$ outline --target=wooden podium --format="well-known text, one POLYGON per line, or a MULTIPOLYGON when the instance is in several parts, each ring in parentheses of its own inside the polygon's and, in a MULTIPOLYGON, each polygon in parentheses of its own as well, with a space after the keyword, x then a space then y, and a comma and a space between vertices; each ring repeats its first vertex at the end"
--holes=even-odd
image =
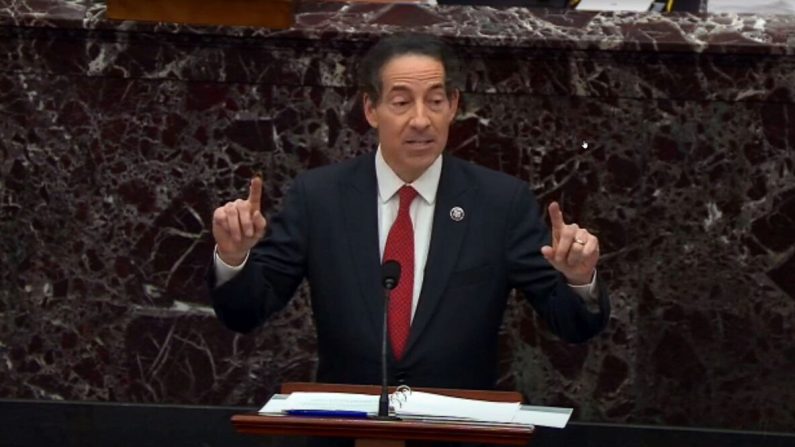
MULTIPOLYGON (((259 414, 239 414, 232 417, 231 421, 238 432, 251 435, 286 436, 342 437, 355 439, 355 447, 404 447, 407 440, 430 441, 443 441, 492 444, 519 445, 526 445, 534 432, 533 427, 514 427, 453 423, 437 423, 410 421, 387 421, 364 419, 323 418, 263 415, 259 414)), ((281 392, 285 394, 298 391, 321 392, 346 392, 378 395, 381 391, 379 386, 346 385, 307 383, 285 383, 281 388, 281 392)), ((418 388, 417 390, 457 397, 503 402, 515 402, 523 400, 518 392, 461 390, 418 388)))

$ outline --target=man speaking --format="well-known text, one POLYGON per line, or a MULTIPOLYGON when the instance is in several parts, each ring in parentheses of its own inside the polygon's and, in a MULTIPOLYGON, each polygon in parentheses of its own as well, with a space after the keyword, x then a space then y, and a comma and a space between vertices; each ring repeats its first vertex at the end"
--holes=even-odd
POLYGON ((552 331, 569 342, 583 342, 605 327, 610 313, 609 297, 596 275, 599 239, 574 223, 566 224, 557 202, 549 205, 551 235, 541 217, 542 213, 527 184, 502 173, 480 167, 444 153, 450 126, 456 116, 460 95, 455 78, 460 70, 450 49, 436 38, 414 35, 387 36, 370 49, 362 62, 359 76, 366 119, 378 134, 379 146, 375 152, 340 163, 305 172, 296 177, 279 214, 267 222, 260 208, 262 180, 251 179, 249 197, 229 202, 214 211, 212 229, 217 247, 209 278, 214 308, 219 319, 231 329, 248 333, 286 305, 303 279, 308 279, 319 350, 318 381, 334 383, 380 384, 382 325, 385 302, 380 268, 387 259, 399 262, 402 274, 388 304, 389 383, 429 387, 488 389, 495 387, 498 370, 498 333, 511 289, 520 289, 552 331))

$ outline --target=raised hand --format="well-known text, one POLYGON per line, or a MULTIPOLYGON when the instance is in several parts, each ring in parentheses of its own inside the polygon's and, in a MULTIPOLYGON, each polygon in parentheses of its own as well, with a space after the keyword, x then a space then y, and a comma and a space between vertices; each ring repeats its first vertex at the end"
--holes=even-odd
POLYGON ((263 184, 261 178, 257 176, 251 179, 249 194, 245 200, 239 199, 225 204, 214 211, 212 225, 212 231, 217 247, 218 254, 222 261, 229 265, 234 266, 240 265, 245 259, 250 249, 264 236, 267 223, 260 210, 263 184))
POLYGON ((563 214, 557 202, 552 202, 548 207, 552 228, 552 246, 544 246, 541 250, 542 254, 553 267, 564 275, 571 284, 576 285, 588 284, 592 279, 599 256, 599 243, 598 238, 576 224, 566 224, 563 219, 563 214))

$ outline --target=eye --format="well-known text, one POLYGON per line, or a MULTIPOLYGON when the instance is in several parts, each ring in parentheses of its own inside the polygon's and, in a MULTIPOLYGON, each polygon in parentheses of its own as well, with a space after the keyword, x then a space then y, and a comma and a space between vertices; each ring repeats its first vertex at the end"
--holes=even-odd
POLYGON ((402 113, 408 109, 410 105, 410 101, 405 98, 395 98, 390 101, 390 108, 397 113, 402 113))
POLYGON ((434 109, 437 110, 443 107, 445 103, 444 99, 440 97, 435 97, 437 98, 431 98, 429 101, 429 106, 434 109))

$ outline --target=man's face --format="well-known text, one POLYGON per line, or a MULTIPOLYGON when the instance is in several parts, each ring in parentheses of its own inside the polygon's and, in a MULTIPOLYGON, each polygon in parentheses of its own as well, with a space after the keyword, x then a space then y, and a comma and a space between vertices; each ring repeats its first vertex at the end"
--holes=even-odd
POLYGON ((432 164, 445 148, 447 141, 449 127, 455 116, 458 103, 458 91, 454 91, 448 99, 445 89, 445 72, 441 62, 427 56, 407 54, 395 57, 385 64, 381 72, 382 93, 377 104, 365 95, 364 100, 365 115, 370 125, 377 129, 383 157, 387 163, 404 182, 413 182, 432 164))

